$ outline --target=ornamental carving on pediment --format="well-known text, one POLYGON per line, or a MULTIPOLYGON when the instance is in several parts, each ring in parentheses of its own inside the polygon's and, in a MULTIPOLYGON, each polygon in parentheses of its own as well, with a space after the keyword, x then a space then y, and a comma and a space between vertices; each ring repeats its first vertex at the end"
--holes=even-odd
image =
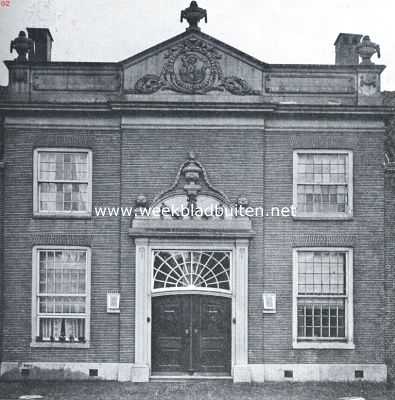
POLYGON ((132 93, 139 94, 152 94, 161 90, 168 90, 180 93, 189 94, 205 94, 212 91, 226 91, 235 95, 258 95, 262 93, 251 88, 247 81, 235 76, 231 76, 225 77, 219 63, 222 56, 213 46, 202 40, 197 38, 189 38, 167 51, 164 57, 166 61, 161 71, 160 75, 148 74, 138 80, 132 93))
POLYGON ((152 202, 148 201, 145 195, 140 194, 136 199, 135 217, 146 217, 156 219, 171 219, 175 220, 186 219, 191 220, 193 219, 204 220, 216 219, 227 220, 246 216, 241 213, 248 207, 249 203, 248 199, 244 196, 240 195, 235 203, 232 203, 226 195, 221 191, 213 186, 209 181, 205 167, 196 159, 196 155, 192 150, 188 156, 187 160, 181 164, 176 177, 172 185, 155 197, 152 202), (150 215, 147 211, 151 210, 150 215))
POLYGON ((153 203, 158 204, 163 203, 166 199, 173 198, 180 195, 185 196, 186 200, 186 204, 189 208, 192 204, 196 206, 198 202, 198 197, 203 195, 203 196, 211 199, 224 205, 231 205, 230 201, 226 195, 221 191, 215 188, 209 181, 205 167, 196 159, 196 155, 192 150, 188 155, 188 159, 180 166, 175 180, 173 184, 154 199, 153 203))

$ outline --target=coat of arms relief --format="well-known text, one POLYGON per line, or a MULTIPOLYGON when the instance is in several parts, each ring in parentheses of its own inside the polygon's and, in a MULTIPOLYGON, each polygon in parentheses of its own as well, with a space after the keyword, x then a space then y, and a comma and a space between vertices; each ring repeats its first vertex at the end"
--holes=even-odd
POLYGON ((185 94, 205 94, 212 91, 226 91, 235 95, 259 95, 262 93, 258 90, 253 90, 246 80, 240 78, 235 76, 224 76, 219 60, 222 58, 221 54, 211 45, 203 40, 195 37, 190 37, 167 51, 164 56, 165 62, 159 75, 148 74, 137 80, 132 94, 152 94, 161 90, 168 90, 185 94))

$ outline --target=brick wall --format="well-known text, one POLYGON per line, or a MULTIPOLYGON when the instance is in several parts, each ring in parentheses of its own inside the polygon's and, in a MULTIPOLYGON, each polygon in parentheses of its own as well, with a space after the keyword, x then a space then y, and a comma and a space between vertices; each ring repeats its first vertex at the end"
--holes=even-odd
POLYGON ((3 287, 4 283, 3 276, 4 267, 3 260, 3 226, 4 228, 3 219, 4 197, 3 172, 4 163, 3 144, 3 128, 4 120, 3 116, 0 116, 0 363, 2 359, 3 325, 3 287))
MULTIPOLYGON (((188 129, 180 129, 162 130, 158 128, 154 130, 127 130, 123 131, 122 174, 122 205, 129 205, 140 194, 144 194, 150 200, 173 183, 180 166, 186 159, 188 152, 193 150, 197 153, 198 159, 205 167, 211 183, 230 197, 234 203, 241 194, 247 196, 252 206, 260 206, 263 202, 263 159, 262 155, 263 133, 257 130, 249 131, 225 129, 212 130, 188 129)), ((249 317, 251 326, 255 326, 261 315, 260 300, 263 272, 260 261, 263 256, 263 224, 257 220, 252 227, 256 233, 250 248, 249 279, 249 317)), ((122 285, 134 286, 134 245, 127 237, 128 221, 123 220, 122 229, 122 250, 121 279, 122 285)), ((132 355, 134 347, 133 335, 134 329, 134 313, 122 313, 121 359, 125 360, 132 355)), ((250 328, 249 335, 251 354, 262 350, 258 331, 250 328)), ((128 296, 134 309, 134 293, 122 295, 122 297, 128 296)))
MULTIPOLYGON (((386 360, 388 368, 388 378, 393 383, 395 376, 395 276, 395 229, 394 225, 395 215, 395 170, 394 165, 395 157, 395 117, 387 118, 386 125, 385 150, 386 159, 385 174, 385 275, 385 313, 386 317, 385 324, 385 338, 386 360)), ((395 107, 395 92, 383 92, 384 104, 391 107, 395 107)))
POLYGON ((295 221, 290 218, 266 218, 264 224, 264 248, 265 256, 262 265, 264 272, 264 289, 269 292, 277 292, 277 314, 264 314, 258 328, 262 333, 264 350, 263 359, 265 363, 380 363, 384 361, 384 345, 383 341, 384 329, 383 301, 384 267, 384 233, 383 229, 384 209, 384 186, 382 162, 383 146, 383 129, 366 130, 363 121, 337 122, 324 122, 320 125, 312 120, 306 122, 294 120, 289 125, 289 129, 268 129, 265 134, 265 203, 268 208, 276 205, 287 206, 292 203, 292 155, 294 149, 343 149, 353 151, 354 165, 354 213, 352 221, 295 221), (330 246, 349 247, 354 248, 354 336, 355 350, 308 350, 292 349, 292 247, 330 246))
POLYGON ((395 171, 394 171, 387 167, 385 178, 385 274, 385 310, 386 318, 385 329, 386 361, 388 368, 389 379, 393 382, 395 375, 395 365, 394 361, 395 357, 395 343, 394 339, 395 325, 395 243, 394 245, 395 230, 393 222, 395 218, 395 171))
POLYGON ((109 204, 117 206, 119 202, 119 160, 120 148, 118 131, 110 129, 90 129, 82 128, 75 130, 55 128, 45 129, 26 127, 22 129, 6 128, 5 147, 7 158, 7 167, 5 171, 6 196, 5 207, 5 219, 4 324, 4 360, 9 361, 63 361, 84 362, 93 361, 119 362, 119 315, 106 313, 106 290, 118 289, 119 283, 119 226, 120 222, 118 218, 95 218, 84 220, 75 220, 39 218, 32 218, 32 180, 33 148, 43 146, 65 146, 91 148, 93 153, 93 205, 109 204), (48 244, 69 245, 89 245, 92 249, 91 288, 91 345, 89 349, 49 349, 30 348, 31 336, 32 246, 48 244))
POLYGON ((4 361, 134 362, 134 326, 135 254, 133 241, 128 235, 130 220, 126 218, 100 217, 79 221, 32 218, 32 160, 34 146, 68 145, 93 148, 93 206, 133 206, 137 195, 144 194, 150 200, 173 183, 179 167, 190 150, 194 150, 207 171, 212 184, 225 192, 233 202, 241 195, 247 196, 252 206, 290 206, 292 202, 292 151, 298 148, 321 148, 346 149, 354 151, 354 218, 350 221, 295 221, 290 218, 253 218, 253 228, 256 234, 251 243, 249 257, 249 359, 251 363, 381 363, 384 359, 384 177, 382 165, 383 133, 379 123, 370 125, 364 120, 346 121, 310 119, 299 120, 268 120, 266 130, 177 128, 161 129, 160 124, 154 129, 132 128, 87 128, 87 123, 76 129, 31 126, 7 128, 4 142, 7 154, 5 215, 4 328, 4 361), (354 300, 355 350, 292 350, 292 247, 327 244, 354 247, 354 300), (30 348, 31 332, 31 249, 34 244, 54 244, 89 244, 92 248, 91 345, 89 349, 46 349, 30 348), (106 313, 106 291, 121 288, 121 315, 106 313), (278 309, 277 314, 262 314, 262 295, 264 291, 277 293, 278 309))

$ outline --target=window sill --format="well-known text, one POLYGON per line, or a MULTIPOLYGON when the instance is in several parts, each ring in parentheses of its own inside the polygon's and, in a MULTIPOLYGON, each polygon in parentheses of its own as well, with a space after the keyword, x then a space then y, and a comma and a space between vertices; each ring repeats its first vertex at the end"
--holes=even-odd
POLYGON ((92 219, 92 213, 76 214, 54 213, 50 213, 46 214, 42 213, 34 213, 32 218, 39 219, 75 219, 79 220, 88 219, 92 219))
POLYGON ((354 343, 338 342, 294 342, 293 344, 293 348, 296 349, 347 349, 351 350, 356 348, 355 347, 354 343))
POLYGON ((312 214, 308 215, 297 215, 293 216, 293 219, 297 221, 298 220, 312 220, 316 221, 319 220, 325 221, 330 220, 345 220, 345 221, 349 220, 353 220, 353 215, 333 215, 315 214, 312 214))
POLYGON ((88 348, 90 347, 89 343, 69 343, 49 342, 31 342, 29 347, 36 348, 64 348, 71 349, 75 348, 77 349, 88 348))

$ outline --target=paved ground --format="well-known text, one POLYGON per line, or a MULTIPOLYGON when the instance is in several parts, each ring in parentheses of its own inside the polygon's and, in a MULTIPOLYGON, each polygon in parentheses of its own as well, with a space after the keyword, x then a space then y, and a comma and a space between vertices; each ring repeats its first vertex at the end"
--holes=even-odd
POLYGON ((16 399, 24 395, 42 395, 44 400, 146 400, 150 399, 171 400, 245 400, 249 399, 270 400, 336 400, 345 396, 361 397, 366 400, 395 400, 395 388, 389 388, 384 385, 366 384, 315 384, 309 383, 299 384, 293 383, 237 384, 218 382, 174 383, 154 383, 142 384, 107 382, 98 381, 94 382, 32 382, 27 381, 22 383, 12 382, 0 382, 0 400, 16 399))

